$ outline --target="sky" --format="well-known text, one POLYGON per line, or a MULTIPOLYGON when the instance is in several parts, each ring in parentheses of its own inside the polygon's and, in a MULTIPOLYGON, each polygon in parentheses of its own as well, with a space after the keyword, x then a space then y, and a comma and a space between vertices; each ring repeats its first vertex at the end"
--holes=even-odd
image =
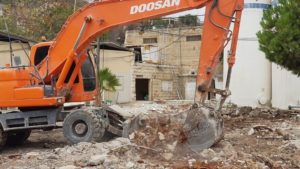
POLYGON ((194 15, 204 15, 205 9, 203 8, 201 9, 196 9, 185 11, 178 13, 170 15, 168 16, 171 17, 176 17, 185 15, 189 14, 194 15))

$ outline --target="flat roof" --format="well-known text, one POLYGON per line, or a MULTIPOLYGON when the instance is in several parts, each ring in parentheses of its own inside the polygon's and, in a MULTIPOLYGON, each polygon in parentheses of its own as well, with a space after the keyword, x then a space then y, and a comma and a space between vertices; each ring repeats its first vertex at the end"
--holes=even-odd
POLYGON ((0 32, 0 41, 8 42, 11 41, 20 41, 24 43, 26 43, 31 42, 36 43, 36 41, 20 36, 5 32, 1 31, 0 32))
MULTIPOLYGON (((132 52, 132 50, 128 48, 124 47, 123 47, 112 42, 100 42, 100 49, 112 50, 123 51, 127 51, 132 52)), ((95 47, 97 46, 97 43, 95 42, 91 44, 94 48, 95 47)))

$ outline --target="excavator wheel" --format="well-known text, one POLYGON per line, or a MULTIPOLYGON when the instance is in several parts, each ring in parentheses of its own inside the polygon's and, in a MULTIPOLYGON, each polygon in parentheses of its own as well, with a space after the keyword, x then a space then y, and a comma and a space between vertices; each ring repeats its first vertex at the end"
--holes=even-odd
POLYGON ((2 127, 0 127, 0 149, 1 151, 6 144, 7 140, 7 133, 3 131, 2 127))
POLYGON ((6 145, 12 146, 16 145, 20 145, 24 143, 29 137, 31 133, 31 130, 25 130, 21 131, 13 131, 7 132, 7 138, 6 145))
POLYGON ((102 118, 102 116, 96 113, 98 112, 92 109, 86 108, 87 109, 82 109, 74 111, 67 115, 67 116, 64 120, 63 128, 63 132, 65 137, 70 143, 75 144, 81 142, 90 142, 94 141, 97 142, 101 141, 104 135, 107 122, 105 118, 102 118))

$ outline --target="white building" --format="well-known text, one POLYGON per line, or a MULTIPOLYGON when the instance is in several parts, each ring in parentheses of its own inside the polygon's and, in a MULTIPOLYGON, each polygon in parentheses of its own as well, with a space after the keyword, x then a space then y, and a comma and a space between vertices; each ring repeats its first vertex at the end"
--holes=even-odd
MULTIPOLYGON (((245 4, 243 13, 236 57, 236 63, 233 69, 232 78, 230 86, 233 95, 229 97, 228 101, 236 104, 240 106, 244 106, 261 107, 270 106, 278 108, 286 109, 290 106, 295 106, 300 104, 300 78, 274 64, 270 63, 265 57, 264 53, 259 50, 259 45, 256 33, 261 29, 260 24, 264 9, 271 7, 271 0, 245 0, 245 4)), ((226 77, 227 69, 227 64, 225 61, 224 66, 224 77, 226 77)), ((229 49, 228 46, 225 50, 225 55, 229 49)))

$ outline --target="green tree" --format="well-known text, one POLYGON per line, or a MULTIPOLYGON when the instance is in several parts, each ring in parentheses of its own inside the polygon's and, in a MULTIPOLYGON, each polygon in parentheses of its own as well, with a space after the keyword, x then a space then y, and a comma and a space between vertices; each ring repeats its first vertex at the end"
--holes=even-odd
MULTIPOLYGON (((5 5, 3 10, 4 16, 0 18, 0 29, 5 31, 4 18, 8 26, 9 32, 14 34, 24 36, 36 40, 40 40, 41 36, 46 36, 51 41, 61 29, 61 27, 65 22, 68 17, 73 13, 74 0, 63 0, 65 1, 57 0, 51 0, 53 1, 45 0, 25 0, 3 1, 1 2, 5 5)), ((82 0, 77 0, 77 9, 87 3, 82 0)))
POLYGON ((259 40, 259 44, 260 50, 264 52, 266 56, 270 61, 282 66, 288 70, 292 71, 296 75, 300 76, 300 13, 300 0, 279 0, 279 4, 264 11, 262 20, 261 22, 262 30, 257 33, 257 36, 259 40))
POLYGON ((194 15, 189 14, 187 15, 181 16, 179 17, 179 21, 182 25, 189 26, 196 26, 199 22, 199 21, 198 17, 194 15))
POLYGON ((98 73, 98 77, 100 88, 100 92, 103 93, 103 91, 116 91, 116 87, 121 85, 120 84, 120 83, 118 79, 108 68, 103 68, 105 69, 101 69, 98 73))

